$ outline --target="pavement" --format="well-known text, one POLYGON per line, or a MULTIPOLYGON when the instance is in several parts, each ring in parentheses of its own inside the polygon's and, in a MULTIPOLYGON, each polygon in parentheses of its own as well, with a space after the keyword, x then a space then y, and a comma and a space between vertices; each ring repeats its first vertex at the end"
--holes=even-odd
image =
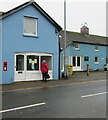
POLYGON ((108 74, 108 71, 93 71, 95 72, 90 72, 89 76, 87 76, 87 72, 74 72, 73 75, 67 78, 63 78, 59 80, 49 80, 46 82, 41 81, 43 80, 33 81, 21 82, 17 82, 9 84, 6 84, 2 85, 2 91, 4 92, 9 91, 20 90, 25 89, 40 88, 45 88, 55 86, 59 86, 72 84, 84 82, 87 82, 99 80, 107 80, 108 76, 107 78, 108 74))

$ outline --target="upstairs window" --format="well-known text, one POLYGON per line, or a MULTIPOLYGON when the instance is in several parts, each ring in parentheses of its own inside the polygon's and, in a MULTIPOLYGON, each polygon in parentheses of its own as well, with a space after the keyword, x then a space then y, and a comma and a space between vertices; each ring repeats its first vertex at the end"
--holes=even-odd
POLYGON ((37 19, 35 18, 28 17, 24 17, 24 35, 30 35, 37 36, 37 19))
POLYGON ((99 46, 97 45, 95 45, 95 51, 99 51, 99 46))
POLYGON ((89 61, 89 57, 87 56, 85 56, 84 59, 84 61, 89 61))
POLYGON ((99 57, 96 56, 95 59, 95 64, 98 64, 99 62, 99 57))
POLYGON ((75 43, 74 46, 75 50, 79 50, 80 48, 80 44, 79 43, 75 43))

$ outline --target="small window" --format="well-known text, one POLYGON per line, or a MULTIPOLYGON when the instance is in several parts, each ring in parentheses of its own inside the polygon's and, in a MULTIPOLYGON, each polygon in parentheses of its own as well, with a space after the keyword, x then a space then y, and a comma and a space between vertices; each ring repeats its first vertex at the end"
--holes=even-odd
POLYGON ((108 57, 106 57, 106 64, 108 64, 108 57))
POLYGON ((32 35, 37 36, 37 19, 28 17, 24 17, 24 35, 32 35))
POLYGON ((27 58, 27 70, 30 71, 34 71, 39 70, 39 56, 32 55, 28 55, 27 58))
POLYGON ((75 43, 74 46, 75 50, 79 50, 80 48, 80 44, 79 43, 75 43))
POLYGON ((95 45, 95 51, 98 51, 99 50, 99 46, 97 45, 95 45))
POLYGON ((87 56, 85 56, 84 59, 84 61, 89 61, 89 57, 87 56))
POLYGON ((99 63, 99 59, 98 61, 99 57, 95 57, 95 64, 98 64, 99 63))

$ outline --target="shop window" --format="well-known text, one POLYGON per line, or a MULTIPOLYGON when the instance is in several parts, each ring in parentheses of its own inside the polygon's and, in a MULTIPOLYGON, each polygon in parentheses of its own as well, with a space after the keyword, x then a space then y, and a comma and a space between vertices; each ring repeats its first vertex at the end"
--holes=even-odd
POLYGON ((48 65, 48 69, 51 70, 52 70, 52 56, 41 56, 41 64, 44 59, 48 65))
POLYGON ((24 17, 24 35, 32 35, 37 36, 37 19, 29 17, 24 17))
POLYGON ((95 64, 98 64, 99 62, 98 58, 99 59, 100 58, 96 57, 95 58, 95 64))
POLYGON ((84 61, 89 61, 89 57, 87 56, 85 56, 84 59, 84 61))
POLYGON ((39 70, 39 56, 32 55, 28 55, 27 58, 27 69, 28 71, 32 71, 39 70))

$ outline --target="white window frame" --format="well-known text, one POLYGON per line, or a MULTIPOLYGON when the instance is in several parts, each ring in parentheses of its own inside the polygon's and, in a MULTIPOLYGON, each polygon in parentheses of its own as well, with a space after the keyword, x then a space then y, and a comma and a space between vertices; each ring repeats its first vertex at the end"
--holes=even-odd
POLYGON ((75 50, 79 50, 80 48, 80 44, 79 43, 75 43, 79 46, 76 48, 76 46, 74 46, 75 50))
POLYGON ((99 57, 97 56, 95 56, 95 59, 97 57, 97 63, 95 60, 95 64, 99 64, 99 57))
POLYGON ((24 17, 24 29, 23 27, 24 31, 23 29, 24 34, 23 32, 24 35, 33 36, 37 36, 38 34, 38 19, 36 18, 25 16, 24 17), (31 33, 26 33, 25 30, 25 26, 26 28, 25 23, 25 18, 27 19, 31 18, 30 19, 36 20, 36 24, 35 29, 36 27, 35 31, 35 34, 31 33))
POLYGON ((95 45, 95 51, 99 51, 99 47, 98 45, 95 45), (97 47, 98 49, 96 49, 97 47))

